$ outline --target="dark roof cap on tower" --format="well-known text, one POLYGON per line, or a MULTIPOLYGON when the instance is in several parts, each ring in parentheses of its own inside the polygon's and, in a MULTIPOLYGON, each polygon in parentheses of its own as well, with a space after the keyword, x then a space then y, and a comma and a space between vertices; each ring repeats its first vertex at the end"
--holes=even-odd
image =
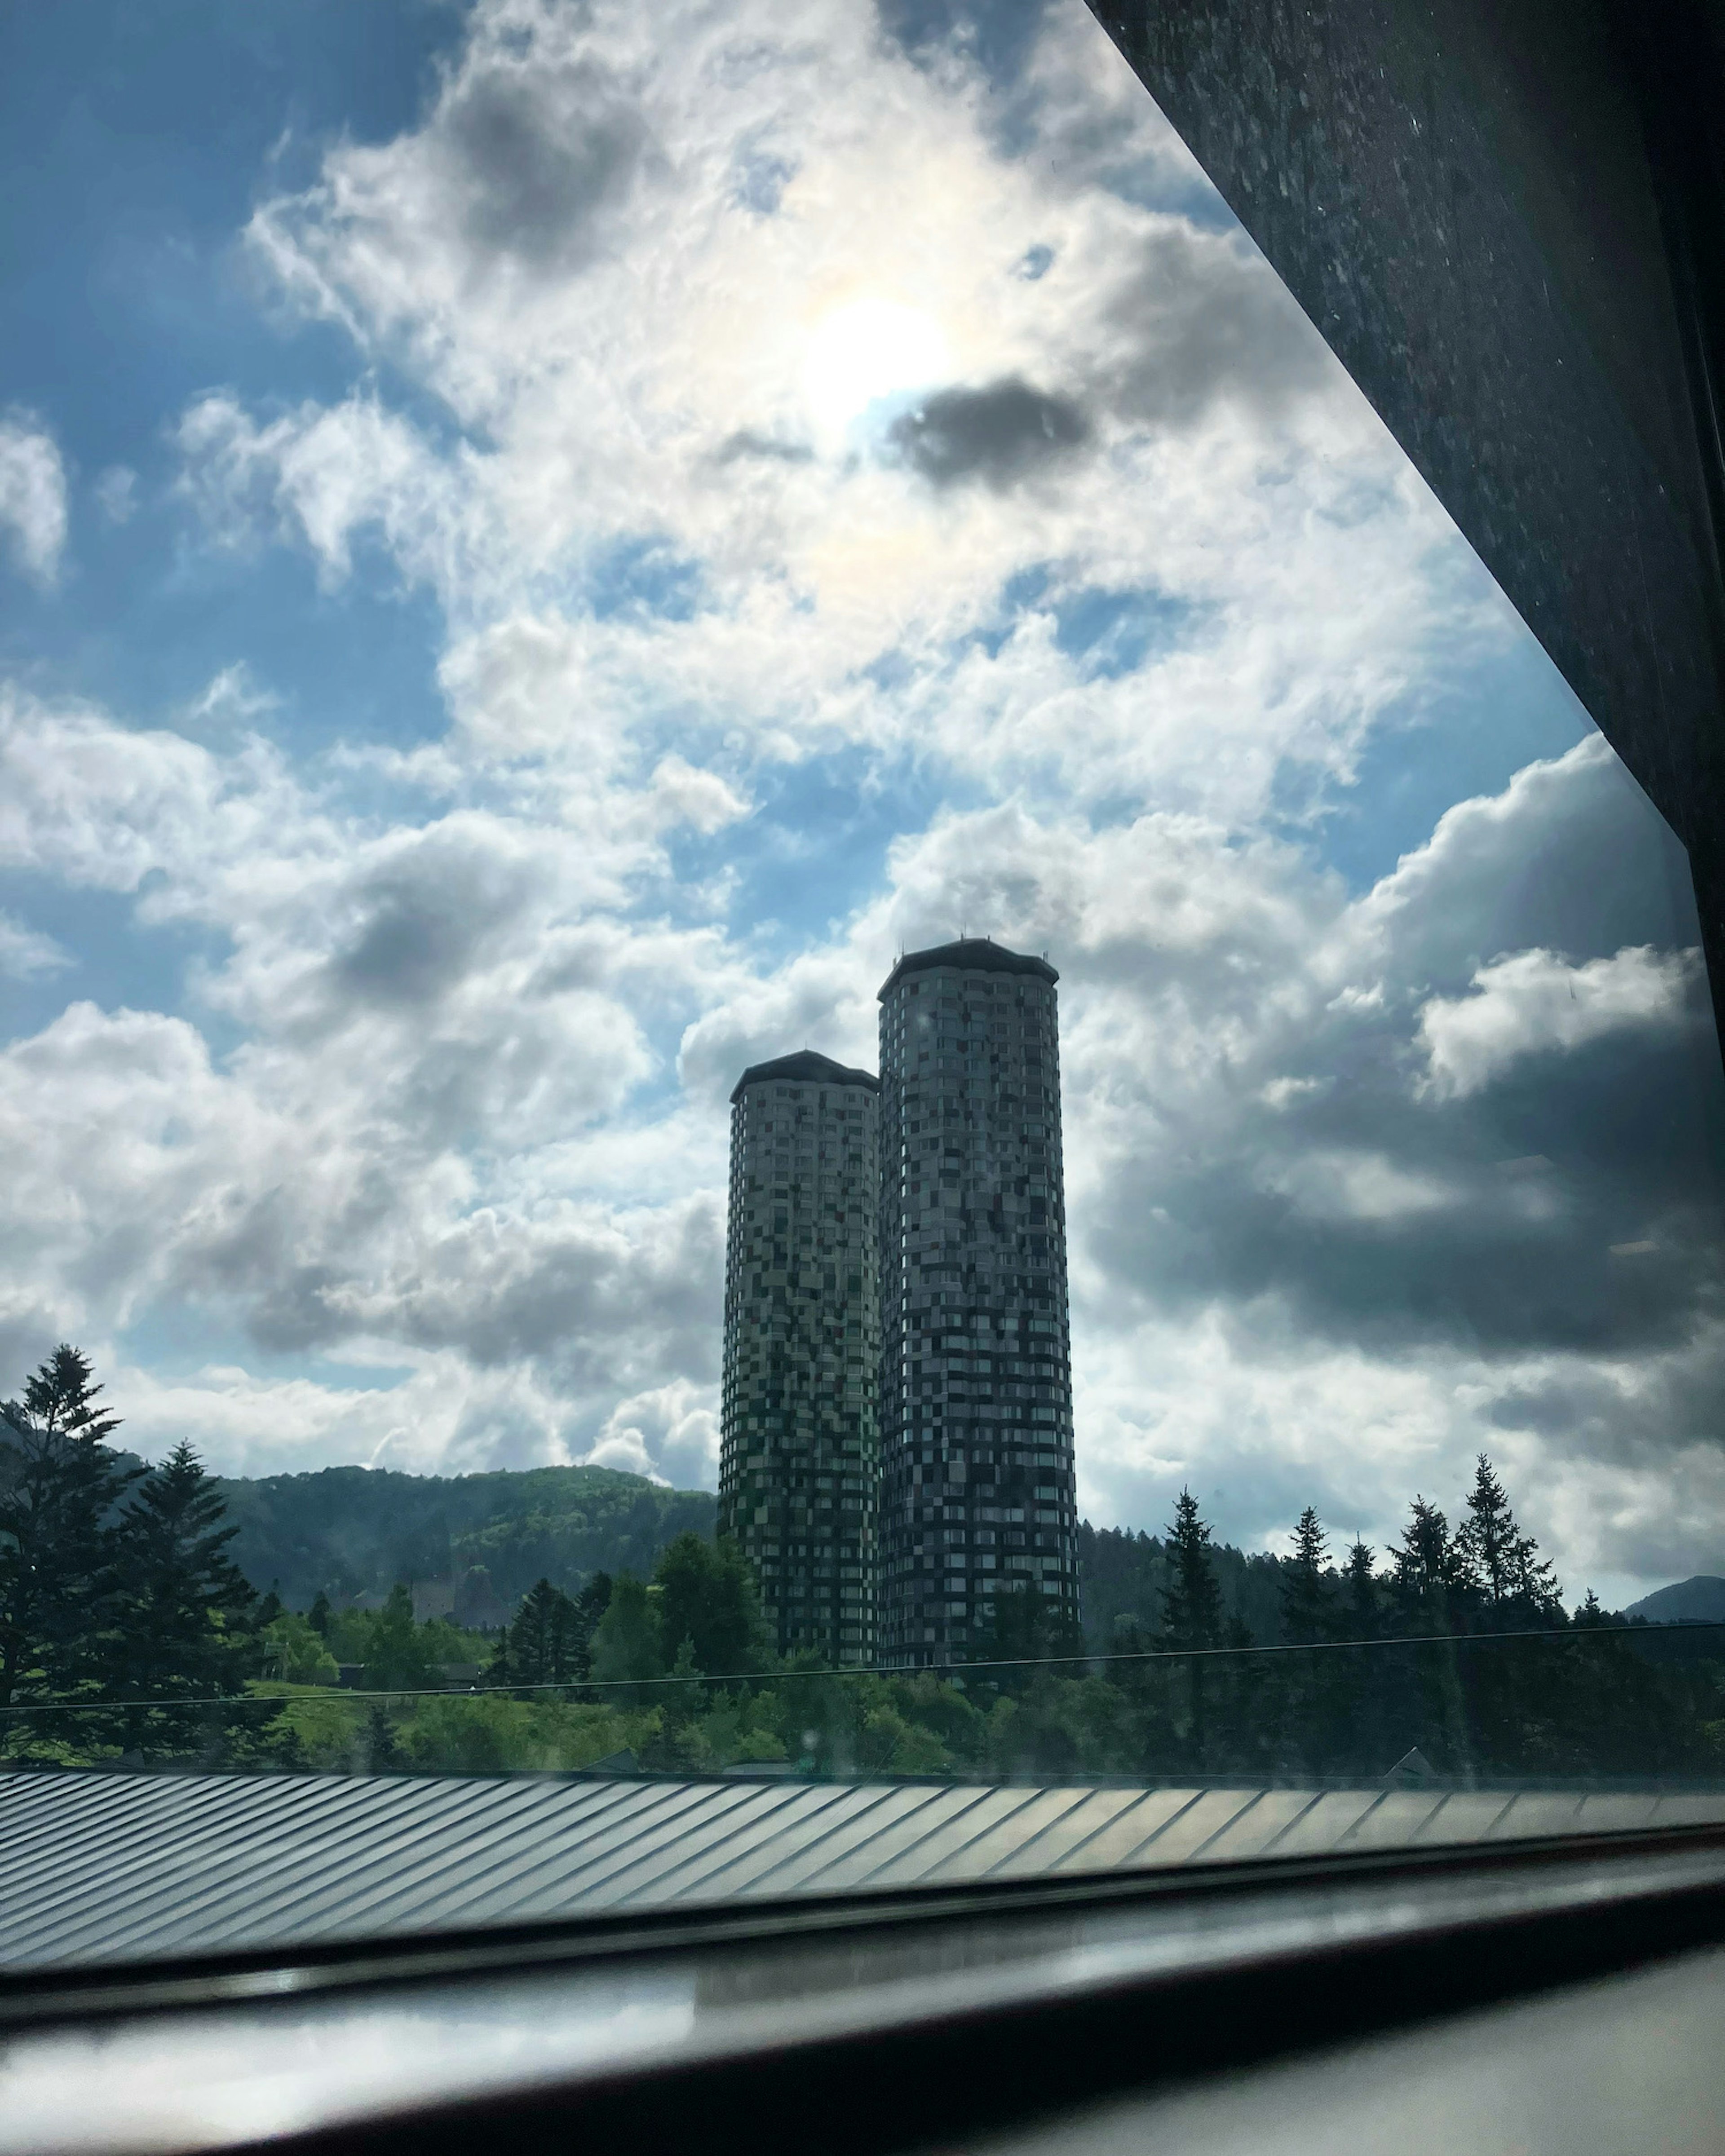
POLYGON ((771 1081, 860 1086, 875 1092, 880 1090, 880 1080, 875 1074, 859 1069, 845 1066, 817 1052, 804 1050, 747 1068, 729 1097, 734 1104, 747 1087, 755 1083, 771 1081))
POLYGON ((902 955, 877 994, 882 1001, 906 974, 942 968, 1033 975, 1051 984, 1060 978, 1056 970, 1045 957, 1014 952, 984 938, 963 938, 942 946, 902 955))

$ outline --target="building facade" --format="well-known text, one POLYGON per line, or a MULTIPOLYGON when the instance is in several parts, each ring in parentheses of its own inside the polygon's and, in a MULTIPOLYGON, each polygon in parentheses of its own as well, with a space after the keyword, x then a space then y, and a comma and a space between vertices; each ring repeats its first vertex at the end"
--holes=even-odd
POLYGON ((1075 1491, 1055 970, 1046 960, 971 938, 901 957, 880 991, 880 1644, 883 1660, 903 1666, 962 1661, 988 1643, 997 1594, 1033 1584, 1062 1619, 1077 1620, 1075 1491))
POLYGON ((870 1662, 876 1657, 876 1523, 878 1504, 878 1078, 806 1050, 747 1069, 733 1091, 724 1333, 719 1529, 734 1537, 756 1571, 769 1630, 781 1654, 809 1648, 836 1662, 870 1662))

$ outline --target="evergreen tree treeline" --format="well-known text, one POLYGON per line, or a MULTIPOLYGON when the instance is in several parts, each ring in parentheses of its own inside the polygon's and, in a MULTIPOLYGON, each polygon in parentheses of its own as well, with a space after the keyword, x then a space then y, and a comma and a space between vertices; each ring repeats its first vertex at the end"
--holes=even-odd
POLYGON ((952 1673, 828 1676, 809 1655, 781 1662, 770 1649, 752 1574, 736 1546, 690 1528, 670 1537, 649 1567, 592 1571, 570 1592, 542 1572, 487 1644, 443 1619, 417 1620, 409 1587, 398 1582, 379 1608, 337 1607, 320 1590, 302 1613, 256 1591, 236 1562, 223 1491, 183 1443, 153 1467, 121 1456, 87 1358, 64 1344, 0 1411, 0 1707, 53 1702, 49 1712, 0 1717, 0 1758, 338 1767, 348 1771, 488 1770, 634 1759, 646 1769, 689 1774, 754 1760, 815 1773, 1379 1779, 1410 1752, 1449 1777, 1713 1776, 1725 1768, 1725 1668, 1707 1644, 1656 1628, 1625 1638, 1592 1596, 1566 1619, 1558 1584, 1484 1455, 1455 1521, 1421 1493, 1386 1560, 1356 1537, 1338 1560, 1315 1508, 1301 1512, 1286 1557, 1250 1557, 1218 1544, 1193 1492, 1182 1490, 1163 1538, 1081 1529, 1091 1640, 1030 1586, 1002 1593, 971 1666, 952 1673), (344 1698, 343 1677, 389 1700, 344 1698))
POLYGON ((88 1358, 64 1342, 28 1382, 22 1399, 0 1403, 0 1707, 44 1701, 124 1703, 95 1722, 88 1712, 7 1717, 0 1730, 12 1748, 90 1750, 93 1740, 136 1757, 215 1750, 223 1757, 255 1748, 256 1728, 181 1702, 240 1698, 259 1666, 256 1594, 226 1553, 235 1531, 223 1522, 223 1503, 190 1445, 182 1443, 156 1468, 122 1465, 107 1444, 119 1420, 103 1409, 88 1358))

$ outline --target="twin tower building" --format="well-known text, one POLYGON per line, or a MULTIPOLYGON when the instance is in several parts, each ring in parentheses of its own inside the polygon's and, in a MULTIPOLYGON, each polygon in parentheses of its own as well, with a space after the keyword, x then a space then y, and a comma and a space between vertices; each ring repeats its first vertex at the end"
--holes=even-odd
POLYGON ((1073 1440, 1055 968, 1044 959, 971 938, 902 957, 880 990, 880 1077, 806 1050, 747 1069, 732 1094, 719 1522, 752 1563, 780 1653, 806 1648, 834 1661, 911 1666, 964 1661, 988 1646, 996 1596, 1031 1584, 1063 1617, 1077 1617, 1073 1440))

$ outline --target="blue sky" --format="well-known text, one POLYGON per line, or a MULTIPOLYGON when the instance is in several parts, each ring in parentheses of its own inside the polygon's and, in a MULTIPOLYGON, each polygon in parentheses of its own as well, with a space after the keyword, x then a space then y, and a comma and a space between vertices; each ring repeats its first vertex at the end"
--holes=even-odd
POLYGON ((85 3, 0 24, 7 306, 0 316, 0 1115, 15 1159, 0 1250, 0 1347, 16 1377, 61 1336, 88 1346, 146 1450, 187 1433, 234 1472, 369 1460, 429 1471, 590 1457, 689 1482, 714 1478, 726 1095, 744 1063, 803 1043, 871 1061, 875 988, 896 950, 968 929, 1050 952, 1060 968, 1081 1493, 1094 1518, 1157 1527, 1189 1479, 1232 1539, 1272 1544, 1308 1499, 1340 1530, 1388 1537, 1413 1490, 1451 1504, 1488 1447, 1569 1580, 1616 1593, 1720 1564, 1717 1072, 1681 853, 1083 8, 1060 5, 757 8, 575 8, 554 0, 128 8, 85 3))

